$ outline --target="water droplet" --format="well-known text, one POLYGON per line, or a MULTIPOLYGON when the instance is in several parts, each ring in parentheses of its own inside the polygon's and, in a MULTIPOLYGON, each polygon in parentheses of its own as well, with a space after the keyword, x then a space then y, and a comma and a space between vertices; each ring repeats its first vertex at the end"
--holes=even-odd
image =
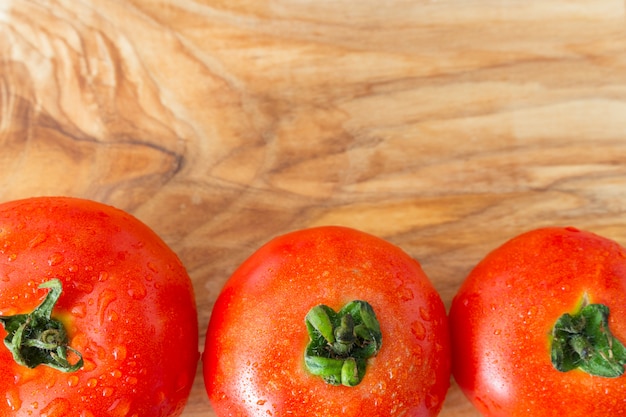
POLYGON ((89 371, 93 371, 96 367, 96 364, 92 360, 84 358, 83 370, 89 372, 89 371))
POLYGON ((80 417, 95 417, 93 413, 87 410, 83 410, 80 415, 80 417))
POLYGON ((29 243, 27 248, 32 249, 38 246, 42 243, 46 241, 48 239, 48 235, 44 233, 38 233, 29 243))
POLYGON ((432 318, 429 310, 423 307, 421 307, 419 308, 420 316, 421 318, 426 321, 431 321, 432 318))
POLYGON ((69 377, 67 383, 69 387, 74 387, 78 385, 79 379, 76 375, 73 375, 69 377))
POLYGON ((17 257, 17 254, 10 254, 7 259, 10 262, 15 261, 17 257))
POLYGON ((97 301, 98 309, 98 314, 99 320, 101 325, 104 324, 106 317, 106 313, 108 308, 112 302, 116 300, 117 296, 113 291, 109 289, 105 289, 98 297, 98 303, 97 301))
POLYGON ((102 271, 99 273, 98 280, 99 282, 103 282, 108 280, 109 276, 108 272, 102 271))
POLYGON ((104 387, 102 391, 102 395, 105 397, 109 397, 113 395, 114 391, 115 390, 111 387, 104 387))
POLYGON ((76 280, 72 282, 73 286, 78 290, 87 294, 89 294, 93 291, 94 287, 92 283, 88 282, 76 280))
POLYGON ((159 404, 163 403, 166 399, 167 398, 166 394, 162 391, 159 391, 156 396, 156 403, 159 404))
POLYGON ((146 297, 147 291, 144 285, 140 282, 135 280, 132 280, 128 282, 128 293, 133 299, 137 300, 141 300, 146 297))
POLYGON ((157 273, 159 272, 157 267, 152 262, 148 262, 147 264, 147 268, 152 271, 152 272, 157 273))
POLYGON ((107 411, 111 417, 126 417, 130 411, 131 403, 130 399, 126 398, 119 398, 114 401, 107 411))
POLYGON ((136 385, 138 381, 139 380, 135 377, 134 377, 131 376, 126 378, 126 382, 131 385, 136 385))
POLYGON ((45 407, 41 412, 40 417, 66 417, 70 409, 70 404, 68 400, 64 398, 56 398, 45 407))
POLYGON ((76 317, 82 318, 86 317, 86 307, 85 303, 80 302, 71 308, 71 313, 76 317))
POLYGON ((396 291, 399 298, 404 301, 409 301, 413 299, 414 295, 412 290, 403 285, 401 285, 396 291))
POLYGON ((493 332, 494 335, 499 335, 501 334, 501 330, 499 329, 495 329, 493 332))
POLYGON ((113 348, 113 356, 115 360, 119 361, 123 361, 126 359, 127 355, 127 350, 125 346, 120 345, 113 348))
POLYGON ((440 397, 435 394, 430 394, 426 396, 426 404, 428 408, 429 409, 438 408, 438 404, 440 403, 440 397))
POLYGON ((0 310, 0 316, 11 316, 17 314, 18 314, 18 309, 14 306, 8 306, 5 308, 0 310))
POLYGON ((78 271, 78 266, 74 264, 73 264, 68 267, 68 271, 73 273, 78 271))
POLYGON ((424 326, 420 321, 416 321, 411 324, 411 331, 414 336, 419 340, 424 340, 426 332, 424 326))
POLYGON ((55 266, 63 262, 65 258, 64 258, 63 254, 59 253, 60 252, 55 252, 48 257, 48 265, 51 266, 55 266))
POLYGON ((111 376, 117 379, 121 378, 122 376, 122 375, 121 371, 116 369, 111 372, 111 376))
POLYGON ((12 411, 16 411, 20 409, 22 405, 22 401, 17 390, 13 388, 6 392, 5 396, 7 404, 10 408, 12 411))
POLYGON ((266 400, 260 399, 256 402, 257 405, 262 406, 266 403, 266 400))
POLYGON ((108 313, 107 318, 108 321, 113 322, 117 322, 119 318, 119 314, 115 311, 114 310, 110 310, 108 313))
POLYGON ((87 386, 90 388, 95 388, 98 384, 98 383, 97 379, 93 378, 92 378, 87 381, 87 386))

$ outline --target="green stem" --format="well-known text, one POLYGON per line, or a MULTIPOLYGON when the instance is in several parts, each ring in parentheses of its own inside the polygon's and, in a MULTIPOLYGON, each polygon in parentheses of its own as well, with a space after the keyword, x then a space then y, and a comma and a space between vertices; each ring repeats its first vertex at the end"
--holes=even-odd
POLYGON ((372 308, 367 302, 356 300, 348 304, 337 313, 326 305, 319 305, 312 308, 304 319, 310 337, 310 341, 305 352, 305 364, 308 370, 314 375, 322 377, 327 383, 334 385, 356 386, 364 378, 368 358, 376 355, 381 347, 382 337, 379 324, 372 308))
POLYGON ((39 365, 45 365, 64 372, 73 372, 79 370, 83 365, 82 355, 68 345, 68 339, 66 331, 62 323, 51 317, 52 311, 62 292, 61 280, 53 279, 40 285, 39 288, 49 289, 45 298, 39 306, 31 313, 11 316, 0 316, 0 322, 4 327, 7 333, 4 343, 11 352, 15 361, 19 364, 30 368, 34 368, 39 365), (68 350, 78 356, 79 360, 73 364, 68 361, 67 356, 68 350))
POLYGON ((581 307, 575 314, 566 313, 557 320, 552 332, 551 359, 554 367, 559 371, 564 372, 579 369, 593 376, 612 378, 618 377, 624 374, 624 367, 626 363, 626 349, 620 341, 613 336, 608 326, 609 308, 602 304, 588 304, 585 297, 581 307))

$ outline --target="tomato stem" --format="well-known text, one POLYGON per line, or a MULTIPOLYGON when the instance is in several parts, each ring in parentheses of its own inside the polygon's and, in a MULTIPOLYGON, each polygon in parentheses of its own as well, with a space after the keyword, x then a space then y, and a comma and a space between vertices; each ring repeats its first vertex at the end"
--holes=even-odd
POLYGON ((312 308, 305 317, 305 323, 310 337, 310 341, 305 352, 305 364, 308 370, 314 375, 322 377, 327 383, 334 385, 354 386, 359 384, 364 377, 368 358, 376 355, 380 349, 382 341, 382 333, 374 312, 370 304, 364 301, 357 300, 349 303, 338 312, 325 305, 319 305, 312 308))
POLYGON ((15 361, 19 364, 30 368, 34 368, 39 365, 45 365, 64 372, 73 372, 79 370, 83 365, 83 359, 80 353, 68 345, 68 339, 66 331, 62 323, 55 319, 51 318, 52 311, 62 292, 62 282, 55 278, 40 285, 39 288, 49 289, 45 298, 39 306, 31 313, 11 316, 0 316, 0 322, 8 333, 3 342, 11 352, 15 361), (67 357, 68 350, 78 356, 79 360, 75 364, 70 363, 67 357))
POLYGON ((564 372, 579 369, 591 375, 610 378, 620 377, 624 373, 624 367, 626 363, 626 349, 622 343, 612 335, 608 325, 609 309, 605 304, 588 304, 587 298, 585 297, 579 311, 573 314, 566 313, 557 320, 552 332, 551 358, 553 366, 559 371, 564 372))

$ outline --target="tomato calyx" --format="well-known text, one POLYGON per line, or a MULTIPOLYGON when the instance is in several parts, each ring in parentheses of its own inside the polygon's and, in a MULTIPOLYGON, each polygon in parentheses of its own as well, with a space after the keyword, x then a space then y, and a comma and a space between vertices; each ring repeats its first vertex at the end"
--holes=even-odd
POLYGON ((32 313, 9 316, 0 316, 0 322, 8 333, 3 342, 11 352, 15 361, 19 364, 33 369, 39 365, 45 365, 64 372, 75 372, 83 366, 83 359, 80 353, 68 345, 68 337, 64 325, 58 320, 51 318, 52 311, 62 292, 62 286, 61 281, 55 278, 42 284, 37 288, 49 289, 45 299, 32 313), (75 364, 70 363, 67 356, 68 350, 78 356, 79 360, 75 364))
POLYGON ((554 367, 559 371, 564 372, 579 369, 591 375, 609 378, 615 378, 624 374, 626 362, 626 349, 620 341, 613 336, 608 326, 609 308, 602 304, 589 304, 586 295, 579 311, 573 314, 566 313, 559 318, 555 324, 552 333, 551 360, 554 367))
POLYGON ((305 323, 310 337, 310 341, 305 352, 305 366, 311 374, 322 377, 324 381, 332 385, 356 386, 361 382, 366 372, 367 360, 377 354, 381 347, 382 337, 380 326, 373 309, 370 304, 364 301, 356 300, 349 303, 338 312, 325 305, 319 305, 312 308, 305 317, 305 323))

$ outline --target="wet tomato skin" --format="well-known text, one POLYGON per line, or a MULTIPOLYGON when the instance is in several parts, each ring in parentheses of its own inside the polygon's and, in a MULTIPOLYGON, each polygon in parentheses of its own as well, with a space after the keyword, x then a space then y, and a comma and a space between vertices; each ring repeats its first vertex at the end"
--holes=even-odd
POLYGON ((550 416, 580 417, 584 416, 605 417, 626 414, 626 376, 607 378, 590 375, 580 370, 560 372, 552 365, 550 353, 552 328, 561 315, 576 311, 587 295, 589 303, 602 303, 610 308, 609 327, 616 339, 626 341, 626 251, 617 243, 592 233, 571 228, 552 227, 533 230, 512 239, 490 253, 472 270, 460 288, 451 305, 450 320, 453 349, 453 374, 460 388, 485 417, 550 416))
POLYGON ((245 417, 276 416, 312 417, 357 416, 381 417, 398 416, 415 417, 434 416, 439 413, 449 385, 450 364, 447 320, 443 303, 418 263, 397 247, 381 239, 353 229, 328 226, 296 231, 273 239, 248 258, 230 277, 218 298, 211 316, 204 355, 204 375, 207 392, 217 416, 245 417), (336 311, 356 299, 368 301, 376 313, 382 333, 382 347, 376 356, 369 359, 365 376, 359 384, 353 387, 329 385, 320 378, 312 375, 305 368, 303 357, 309 339, 304 318, 313 306, 324 304, 336 311))
MULTIPOLYGON (((41 365, 33 369, 16 364, 7 348, 0 346, 0 392, 4 393, 0 401, 0 415, 10 417, 38 415, 49 417, 75 416, 86 417, 114 416, 141 417, 171 417, 180 415, 188 397, 195 374, 198 357, 197 315, 191 282, 185 269, 176 255, 153 231, 128 213, 93 201, 63 197, 38 197, 0 204, 0 316, 29 313, 39 305, 47 291, 37 287, 42 283, 58 277, 64 289, 52 315, 66 326, 71 347, 82 353, 84 366, 76 372, 66 373, 41 365)), ((6 337, 6 331, 0 327, 0 337, 6 337)))

